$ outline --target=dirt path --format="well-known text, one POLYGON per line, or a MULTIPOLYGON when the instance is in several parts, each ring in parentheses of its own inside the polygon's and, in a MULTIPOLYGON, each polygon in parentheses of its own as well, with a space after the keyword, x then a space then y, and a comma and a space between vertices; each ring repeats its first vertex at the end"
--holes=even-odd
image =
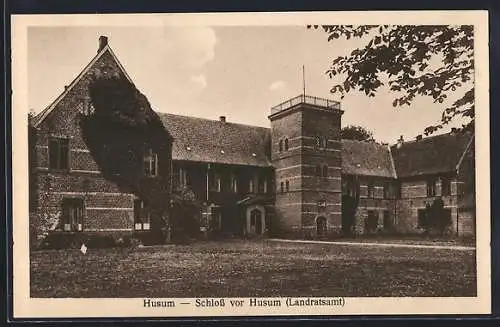
POLYGON ((268 239, 268 241, 279 242, 301 243, 316 244, 322 244, 343 245, 364 246, 375 247, 373 246, 386 247, 413 248, 418 248, 441 249, 455 250, 466 251, 473 251, 477 248, 470 246, 448 245, 435 245, 415 244, 393 243, 366 242, 344 241, 326 241, 304 240, 298 240, 276 239, 268 239))

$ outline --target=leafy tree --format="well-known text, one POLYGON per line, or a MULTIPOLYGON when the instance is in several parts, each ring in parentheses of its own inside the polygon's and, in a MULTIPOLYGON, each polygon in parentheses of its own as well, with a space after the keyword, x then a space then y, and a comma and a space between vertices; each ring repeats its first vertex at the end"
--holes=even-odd
POLYGON ((174 241, 181 242, 187 241, 187 238, 196 238, 200 236, 200 218, 202 206, 191 189, 187 187, 183 187, 173 192, 172 197, 172 221, 173 237, 174 241))
POLYGON ((343 127, 341 131, 341 138, 344 139, 352 140, 365 141, 374 141, 373 134, 372 132, 361 126, 348 125, 348 126, 343 127))
MULTIPOLYGON (((341 25, 324 25, 320 27, 328 34, 328 41, 342 38, 367 38, 366 46, 355 49, 348 55, 336 57, 326 72, 331 79, 337 75, 345 76, 343 82, 333 85, 331 93, 339 92, 342 96, 353 90, 363 91, 368 97, 374 97, 378 89, 386 83, 391 91, 396 93, 392 106, 410 105, 416 96, 431 96, 435 103, 444 103, 452 92, 466 90, 461 97, 444 106, 441 120, 434 125, 425 128, 425 135, 433 133, 457 117, 463 117, 468 122, 461 127, 472 130, 474 122, 474 89, 472 81, 474 72, 473 26, 467 25, 457 26, 439 25, 435 26, 425 25, 418 26, 412 25, 365 25, 361 26, 341 25)), ((316 24, 308 27, 320 28, 316 24)))

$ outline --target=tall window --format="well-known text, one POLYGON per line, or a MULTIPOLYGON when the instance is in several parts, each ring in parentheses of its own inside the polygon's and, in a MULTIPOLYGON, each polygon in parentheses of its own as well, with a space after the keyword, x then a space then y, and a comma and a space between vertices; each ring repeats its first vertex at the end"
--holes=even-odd
POLYGON ((49 169, 55 169, 64 170, 69 169, 69 140, 62 138, 53 138, 49 140, 49 169))
POLYGON ((289 142, 288 138, 285 138, 284 145, 285 151, 288 151, 289 147, 289 142))
POLYGON ((263 193, 267 193, 268 191, 267 184, 267 180, 268 179, 264 178, 262 183, 263 187, 263 193))
POLYGON ((249 180, 249 193, 254 193, 255 189, 254 186, 254 182, 253 178, 249 180))
POLYGON ((182 188, 183 187, 187 186, 187 172, 186 168, 180 167, 179 168, 179 184, 182 188))
POLYGON ((315 137, 314 148, 317 149, 321 148, 322 139, 320 135, 316 135, 315 137))
POLYGON ((367 187, 367 194, 368 192, 367 196, 370 198, 373 198, 374 196, 374 185, 373 181, 369 181, 367 187))
POLYGON ((325 136, 321 138, 321 148, 323 149, 327 149, 328 145, 328 138, 325 136))
POLYGON ((430 197, 434 197, 436 194, 436 180, 434 179, 431 179, 427 180, 427 196, 430 197))
POLYGON ((390 196, 390 186, 389 182, 385 182, 383 186, 383 195, 384 199, 388 199, 390 196))
POLYGON ((222 190, 222 183, 221 176, 217 174, 215 176, 215 188, 217 192, 221 192, 222 190))
POLYGON ((283 140, 280 140, 279 143, 279 152, 282 152, 283 150, 283 140))
POLYGON ((322 178, 325 178, 325 180, 328 176, 328 165, 323 165, 322 168, 322 178))
POLYGON ((441 193, 444 197, 445 196, 451 195, 451 179, 448 177, 442 177, 441 180, 441 193))
POLYGON ((63 210, 63 215, 62 219, 63 227, 64 231, 82 231, 83 213, 83 205, 84 207, 83 199, 75 198, 64 198, 62 202, 63 210))
POLYGON ((396 199, 401 199, 402 197, 402 183, 398 181, 396 184, 395 189, 395 195, 396 199))
POLYGON ((393 226, 392 223, 392 222, 390 219, 390 214, 389 210, 384 210, 383 213, 383 226, 384 230, 391 230, 393 226))
POLYGON ((287 179, 285 183, 286 187, 286 192, 288 192, 290 187, 289 182, 287 179))
POLYGON ((280 182, 280 189, 281 193, 284 193, 284 182, 280 182))
POLYGON ((235 175, 232 175, 231 178, 231 189, 233 193, 237 193, 238 191, 237 183, 237 179, 235 175))
POLYGON ((145 176, 152 177, 156 177, 158 174, 158 156, 150 147, 146 152, 144 156, 144 172, 145 176))
POLYGON ((138 199, 134 200, 134 229, 137 230, 149 230, 150 228, 150 211, 142 200, 138 199))

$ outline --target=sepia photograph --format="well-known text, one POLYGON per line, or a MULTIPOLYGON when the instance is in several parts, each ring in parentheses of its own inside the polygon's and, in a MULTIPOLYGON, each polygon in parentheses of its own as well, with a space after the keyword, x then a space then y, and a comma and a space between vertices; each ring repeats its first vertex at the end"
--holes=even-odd
POLYGON ((44 307, 74 303, 67 316, 86 316, 77 303, 110 299, 118 306, 112 316, 121 316, 120 308, 134 308, 139 316, 321 314, 456 313, 487 313, 490 308, 489 122, 488 118, 487 13, 449 11, 449 16, 409 13, 406 20, 393 13, 385 19, 374 13, 265 14, 147 15, 61 15, 13 18, 13 134, 14 192, 14 276, 14 287, 23 286, 13 306, 24 316, 66 316, 66 312, 33 312, 44 307))

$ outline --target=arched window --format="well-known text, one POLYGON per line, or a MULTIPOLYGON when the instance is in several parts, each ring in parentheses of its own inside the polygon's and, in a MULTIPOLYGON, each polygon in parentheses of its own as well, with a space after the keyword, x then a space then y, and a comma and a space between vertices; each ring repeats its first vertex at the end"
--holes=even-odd
POLYGON ((285 151, 288 151, 289 147, 289 142, 287 138, 286 137, 284 144, 285 144, 284 148, 285 146, 285 151))
POLYGON ((283 150, 283 140, 280 140, 279 143, 279 152, 282 152, 283 150))

